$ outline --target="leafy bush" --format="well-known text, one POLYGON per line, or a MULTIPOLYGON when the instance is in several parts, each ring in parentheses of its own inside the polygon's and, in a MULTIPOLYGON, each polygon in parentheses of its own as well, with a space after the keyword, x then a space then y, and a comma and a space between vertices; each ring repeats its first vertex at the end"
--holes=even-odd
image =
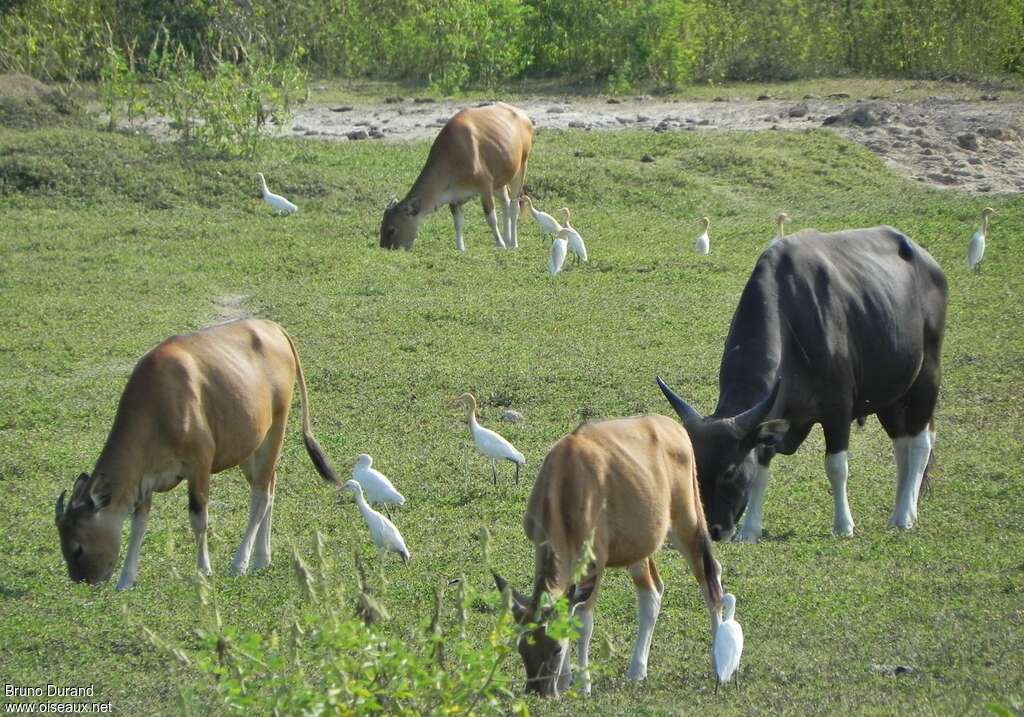
POLYGON ((107 47, 116 48, 130 68, 148 75, 152 48, 169 40, 184 50, 204 76, 216 75, 219 65, 297 60, 303 69, 339 76, 427 81, 445 93, 469 86, 493 86, 524 76, 571 76, 608 83, 616 91, 644 81, 672 87, 690 81, 790 79, 824 74, 865 73, 931 77, 953 74, 967 75, 1024 70, 1024 0, 937 0, 928 4, 909 0, 552 0, 316 0, 302 3, 222 0, 148 0, 142 3, 117 3, 112 0, 39 0, 14 4, 0 12, 0 70, 23 72, 47 80, 98 79, 108 64, 107 47))
MULTIPOLYGON (((336 580, 318 534, 316 568, 312 568, 296 553, 293 559, 294 572, 307 601, 303 609, 269 634, 242 631, 222 623, 216 604, 217 596, 205 579, 199 578, 199 595, 208 626, 199 630, 199 648, 193 652, 169 644, 147 630, 148 640, 183 663, 196 667, 229 711, 246 714, 391 715, 528 713, 525 705, 514 697, 511 684, 501 669, 515 650, 519 629, 511 613, 511 594, 494 597, 495 620, 482 642, 467 636, 466 624, 470 607, 482 600, 463 579, 456 588, 436 588, 434 610, 417 639, 389 634, 384 625, 389 618, 357 555, 358 585, 349 593, 336 580), (452 610, 445 610, 445 590, 456 593, 452 610)), ((568 636, 577 634, 564 597, 549 633, 568 636)), ((185 712, 207 713, 208 707, 191 709, 200 699, 194 692, 182 694, 185 712)))

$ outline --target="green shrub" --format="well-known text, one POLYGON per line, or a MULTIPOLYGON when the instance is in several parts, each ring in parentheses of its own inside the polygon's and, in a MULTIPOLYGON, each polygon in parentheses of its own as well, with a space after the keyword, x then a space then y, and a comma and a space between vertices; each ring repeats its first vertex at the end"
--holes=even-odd
MULTIPOLYGON (((148 641, 186 665, 192 665, 206 681, 198 690, 211 689, 229 712, 248 714, 391 715, 527 713, 525 705, 514 697, 511 683, 502 670, 511 655, 517 662, 515 644, 520 630, 511 614, 511 594, 488 599, 495 615, 482 640, 467 637, 466 623, 471 606, 485 604, 463 580, 455 587, 436 587, 433 613, 416 636, 390 634, 386 627, 388 616, 357 555, 358 584, 348 592, 336 580, 318 535, 316 568, 312 568, 295 553, 292 566, 307 603, 270 633, 248 632, 223 624, 217 609, 217 596, 205 579, 199 579, 199 596, 207 626, 199 630, 199 647, 193 651, 169 645, 147 630, 148 641), (454 593, 453 608, 445 610, 445 592, 454 593)), ((558 617, 551 622, 549 634, 571 637, 578 633, 564 598, 556 604, 558 617)), ((182 691, 184 711, 188 714, 203 698, 194 691, 182 691)), ((196 712, 209 711, 206 704, 196 712)))

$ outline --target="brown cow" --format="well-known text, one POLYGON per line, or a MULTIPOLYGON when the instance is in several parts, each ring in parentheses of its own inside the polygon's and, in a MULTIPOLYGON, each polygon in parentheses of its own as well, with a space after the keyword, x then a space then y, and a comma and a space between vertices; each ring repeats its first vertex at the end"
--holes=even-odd
MULTIPOLYGON (((540 607, 544 591, 556 597, 566 592, 583 629, 578 642, 578 662, 582 675, 581 692, 589 695, 588 648, 593 628, 593 610, 598 584, 605 567, 626 567, 630 572, 637 590, 640 628, 627 675, 634 680, 645 679, 652 635, 660 609, 663 587, 652 557, 666 537, 683 553, 698 581, 715 630, 719 621, 721 596, 720 567, 713 556, 696 478, 695 463, 688 434, 680 424, 670 418, 655 415, 584 424, 562 439, 548 452, 528 502, 523 528, 535 547, 535 574, 532 598, 513 593, 513 609, 520 624, 535 623, 539 626, 523 636, 518 647, 527 671, 527 690, 555 697, 568 686, 567 641, 549 638, 544 630, 552 609, 540 607), (580 585, 568 586, 571 571, 588 539, 595 554, 580 585)), ((504 592, 507 582, 495 573, 497 587, 504 592)))
POLYGON ((412 249, 420 225, 428 215, 448 204, 454 220, 456 249, 464 252, 462 204, 479 195, 497 247, 517 248, 518 197, 524 184, 533 138, 533 123, 520 109, 500 102, 482 107, 464 109, 451 118, 434 141, 423 169, 404 199, 391 201, 385 210, 380 229, 380 247, 412 249), (494 193, 498 194, 503 204, 505 239, 498 227, 494 202, 494 193))
POLYGON ((277 324, 262 320, 240 320, 169 338, 145 354, 136 365, 123 392, 112 429, 91 476, 83 473, 75 483, 70 502, 65 509, 65 490, 56 503, 56 519, 62 550, 72 580, 98 584, 111 577, 118 555, 122 526, 130 514, 133 519, 129 547, 117 589, 130 588, 136 580, 140 550, 153 492, 168 491, 184 480, 188 481, 190 519, 197 543, 199 572, 211 573, 207 548, 207 507, 210 474, 240 465, 251 487, 248 526, 231 565, 235 575, 247 572, 255 546, 254 568, 267 567, 271 559, 271 529, 276 465, 286 427, 296 375, 299 381, 303 436, 308 453, 321 477, 338 485, 338 481, 310 430, 306 387, 298 355, 287 333, 277 324))

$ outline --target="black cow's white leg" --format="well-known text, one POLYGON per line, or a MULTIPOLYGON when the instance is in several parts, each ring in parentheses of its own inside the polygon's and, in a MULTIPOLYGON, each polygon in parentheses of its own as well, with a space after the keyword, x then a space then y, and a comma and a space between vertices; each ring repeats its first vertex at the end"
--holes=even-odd
POLYGON ((118 591, 129 589, 133 586, 137 578, 140 553, 143 539, 146 530, 151 503, 148 495, 136 508, 132 516, 131 530, 128 548, 124 565, 116 587, 118 591))
POLYGON ((742 525, 734 540, 738 542, 757 542, 762 537, 763 529, 763 510, 765 495, 770 476, 770 469, 769 464, 763 464, 759 461, 752 481, 747 509, 742 525))
POLYGON ((831 485, 834 505, 833 535, 848 537, 854 534, 854 523, 848 503, 847 491, 848 469, 848 452, 844 450, 836 453, 827 453, 825 459, 825 470, 831 485))
POLYGON ((588 697, 591 693, 591 676, 589 670, 589 647, 593 632, 593 611, 582 606, 577 608, 574 614, 581 622, 581 632, 577 642, 577 662, 580 678, 580 693, 588 697))
POLYGON ((637 637, 627 674, 628 678, 635 681, 644 680, 647 675, 648 658, 654 631, 661 605, 661 595, 648 567, 648 560, 646 559, 629 567, 635 585, 638 604, 638 624, 637 637))
POLYGON ((917 501, 921 483, 931 452, 931 432, 927 426, 916 435, 900 437, 893 440, 898 472, 896 504, 889 522, 890 527, 908 529, 913 527, 917 514, 917 501))

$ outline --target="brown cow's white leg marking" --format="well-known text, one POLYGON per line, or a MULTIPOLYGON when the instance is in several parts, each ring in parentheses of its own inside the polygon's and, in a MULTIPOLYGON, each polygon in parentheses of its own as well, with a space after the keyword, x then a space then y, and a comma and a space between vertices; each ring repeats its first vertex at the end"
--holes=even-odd
POLYGON ((505 235, 505 244, 507 248, 518 248, 514 230, 514 219, 516 212, 513 210, 512 201, 509 194, 509 188, 506 186, 500 189, 499 196, 502 200, 505 235))
POLYGON ((270 500, 270 494, 253 486, 250 493, 250 503, 248 523, 242 541, 237 550, 231 564, 231 574, 236 575, 244 575, 248 571, 249 563, 257 533, 266 513, 270 500))
POLYGON ((130 538, 124 565, 116 587, 118 591, 129 589, 133 586, 137 578, 139 560, 142 542, 146 530, 151 503, 151 499, 147 496, 136 508, 132 516, 132 520, 130 538))
POLYGON ((895 508, 889 522, 890 527, 906 529, 912 528, 917 516, 917 501, 923 476, 931 450, 931 436, 927 427, 915 436, 898 438, 893 440, 898 472, 897 483, 897 496, 895 508))
POLYGON ((594 620, 593 611, 580 606, 575 612, 575 616, 581 620, 581 633, 577 643, 577 662, 580 678, 580 693, 588 697, 591 693, 591 676, 589 670, 589 647, 593 632, 594 620))
POLYGON ((742 526, 735 538, 735 542, 749 542, 753 543, 759 541, 763 532, 763 508, 766 490, 770 475, 770 468, 759 463, 752 481, 748 506, 742 526))
POLYGON ((274 495, 271 491, 268 496, 268 506, 264 517, 261 523, 257 534, 252 563, 252 568, 259 569, 269 567, 271 563, 271 535, 272 517, 274 505, 274 495))
POLYGON ((847 489, 848 473, 848 451, 843 451, 833 454, 826 454, 825 461, 825 470, 831 485, 834 503, 833 535, 847 537, 854 535, 854 523, 848 503, 847 489))
POLYGON ((505 248, 506 246, 498 228, 496 211, 494 209, 492 204, 492 209, 486 216, 487 222, 492 231, 496 246, 499 248, 505 248))
POLYGON ((455 243, 457 252, 465 252, 463 231, 464 221, 462 206, 457 204, 450 204, 450 210, 452 214, 455 231, 455 243))
POLYGON ((644 560, 629 567, 630 572, 634 579, 638 604, 638 626, 637 637, 627 675, 629 679, 637 681, 646 679, 649 653, 654 630, 660 610, 661 596, 648 570, 648 560, 644 560))
POLYGON ((208 550, 207 535, 208 525, 208 514, 205 504, 200 511, 196 513, 189 511, 190 522, 195 538, 197 546, 197 571, 206 577, 212 574, 208 550))

